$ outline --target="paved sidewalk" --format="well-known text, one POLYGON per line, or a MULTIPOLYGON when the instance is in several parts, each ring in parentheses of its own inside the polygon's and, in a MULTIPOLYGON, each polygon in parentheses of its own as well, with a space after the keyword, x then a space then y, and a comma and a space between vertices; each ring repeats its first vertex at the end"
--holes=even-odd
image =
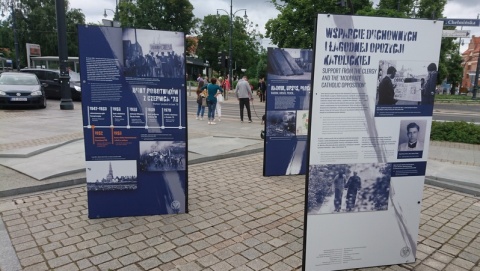
MULTIPOLYGON (((168 270, 269 270, 276 271, 301 269, 303 241, 304 176, 262 177, 262 153, 243 156, 189 166, 189 214, 101 219, 88 219, 86 191, 84 185, 6 199, 0 201, 0 216, 6 226, 3 231, 0 222, 0 269, 5 271, 16 270, 168 270)), ((480 200, 472 196, 426 185, 424 192, 417 259, 415 263, 364 269, 360 270, 445 270, 460 271, 467 270, 480 271, 480 200)))

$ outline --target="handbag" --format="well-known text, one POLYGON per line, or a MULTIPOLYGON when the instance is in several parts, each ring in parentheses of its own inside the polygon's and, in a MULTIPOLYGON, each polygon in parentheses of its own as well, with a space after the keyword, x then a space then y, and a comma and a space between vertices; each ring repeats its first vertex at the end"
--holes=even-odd
POLYGON ((197 98, 197 104, 202 105, 202 96, 199 95, 197 98))
POLYGON ((206 107, 207 105, 207 99, 204 97, 202 97, 202 101, 201 105, 202 107, 206 107))
POLYGON ((223 102, 224 101, 224 97, 223 97, 222 93, 218 93, 216 97, 217 98, 217 102, 223 102))

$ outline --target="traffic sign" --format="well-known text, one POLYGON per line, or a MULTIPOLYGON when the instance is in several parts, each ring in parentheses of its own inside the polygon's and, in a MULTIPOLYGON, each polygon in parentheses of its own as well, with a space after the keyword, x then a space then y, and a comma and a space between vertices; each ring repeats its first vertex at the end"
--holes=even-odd
POLYGON ((447 18, 443 18, 441 19, 437 19, 444 21, 444 26, 472 26, 470 27, 480 26, 480 19, 455 19, 447 18))
POLYGON ((470 35, 470 31, 468 30, 443 30, 442 35, 442 37, 460 38, 468 38, 470 35))

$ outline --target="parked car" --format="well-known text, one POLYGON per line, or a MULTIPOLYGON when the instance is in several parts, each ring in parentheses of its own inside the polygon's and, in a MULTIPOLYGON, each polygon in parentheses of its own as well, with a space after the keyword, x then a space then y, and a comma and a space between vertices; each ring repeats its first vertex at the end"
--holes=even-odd
MULTIPOLYGON (((45 91, 48 98, 61 99, 61 85, 59 80, 60 76, 60 71, 51 69, 29 68, 24 68, 20 72, 31 73, 36 75, 42 83, 46 83, 45 91)), ((70 84, 71 98, 74 100, 81 101, 81 95, 80 74, 73 71, 69 71, 70 80, 70 84)))
POLYGON ((43 84, 39 80, 36 75, 16 72, 4 72, 0 74, 0 107, 13 106, 35 106, 41 108, 46 108, 47 102, 43 84))

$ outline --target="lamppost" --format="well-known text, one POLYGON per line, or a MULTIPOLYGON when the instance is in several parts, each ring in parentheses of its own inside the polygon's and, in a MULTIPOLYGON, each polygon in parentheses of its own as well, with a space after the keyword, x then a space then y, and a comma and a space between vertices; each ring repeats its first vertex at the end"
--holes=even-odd
MULTIPOLYGON (((478 54, 476 70, 474 81, 474 83, 472 99, 476 99, 477 93, 479 87, 478 83, 480 71, 480 52, 479 50, 478 54)), ((480 16, 480 12, 478 15, 477 13, 477 20, 478 20, 480 16)), ((475 46, 474 48, 476 48, 475 46)))
POLYGON ((246 13, 246 9, 240 9, 233 12, 233 0, 231 0, 230 11, 230 12, 227 11, 223 9, 217 9, 217 15, 219 15, 218 12, 220 10, 226 12, 229 17, 230 21, 229 40, 229 81, 231 89, 233 86, 233 80, 232 65, 233 61, 232 50, 232 42, 233 36, 232 38, 233 30, 233 17, 236 13, 240 11, 244 11, 245 13, 243 17, 247 20, 248 17, 246 13))
POLYGON ((110 9, 104 9, 104 14, 102 15, 106 18, 108 16, 106 11, 108 11, 106 10, 110 11, 114 13, 114 18, 116 14, 114 10, 110 9))
MULTIPOLYGON (((18 37, 16 25, 16 18, 15 9, 16 1, 14 0, 8 0, 4 1, 1 1, 1 7, 0 5, 1 11, 1 16, 3 17, 5 16, 4 11, 10 9, 12 18, 12 24, 14 36, 15 59, 17 70, 18 72, 20 69, 19 50, 18 37)), ((13 65, 12 68, 13 70, 13 65)))

